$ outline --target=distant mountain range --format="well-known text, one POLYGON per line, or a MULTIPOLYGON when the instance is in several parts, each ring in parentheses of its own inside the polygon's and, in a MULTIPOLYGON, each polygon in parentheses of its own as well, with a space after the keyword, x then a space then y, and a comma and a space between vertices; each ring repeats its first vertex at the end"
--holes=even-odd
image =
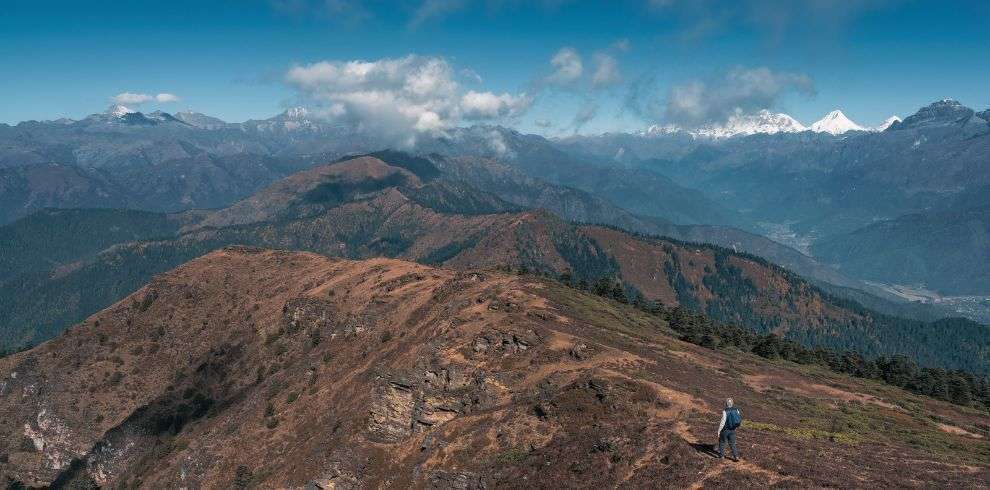
POLYGON ((949 334, 922 321, 890 317, 827 293, 789 271, 757 257, 714 246, 632 234, 611 227, 570 223, 544 210, 528 210, 457 179, 457 173, 445 169, 474 163, 445 158, 443 170, 422 158, 393 152, 344 160, 295 173, 224 209, 170 215, 129 211, 85 210, 40 212, 0 229, 0 256, 5 261, 0 282, 0 331, 4 342, 15 345, 46 339, 133 291, 151 277, 218 248, 235 244, 308 251, 349 258, 394 257, 453 268, 514 268, 570 277, 590 285, 604 279, 619 279, 628 297, 659 301, 707 313, 711 317, 762 332, 777 332, 810 345, 857 350, 869 356, 904 352, 927 364, 986 371, 990 356, 985 339, 990 329, 961 319, 949 334))
POLYGON ((798 133, 807 131, 839 135, 852 131, 885 131, 893 122, 901 120, 893 115, 876 128, 867 128, 859 125, 847 118, 841 110, 834 110, 809 126, 805 126, 789 115, 762 110, 754 114, 732 114, 725 123, 707 125, 692 129, 685 129, 675 125, 654 125, 649 127, 640 134, 647 136, 668 136, 674 134, 682 134, 701 139, 718 139, 759 134, 798 133))
MULTIPOLYGON (((646 169, 669 177, 678 185, 702 190, 706 197, 739 214, 742 227, 758 231, 811 254, 816 250, 814 243, 850 233, 880 221, 963 206, 977 207, 987 205, 985 189, 990 182, 990 123, 987 111, 977 112, 952 100, 941 100, 923 108, 901 121, 891 120, 884 131, 851 131, 844 133, 770 131, 724 138, 691 138, 679 133, 619 134, 568 137, 556 141, 561 149, 586 159, 610 163, 616 167, 646 169)), ((971 280, 959 280, 945 293, 989 294, 986 284, 971 280)), ((902 280, 904 273, 873 268, 869 278, 886 282, 902 280)), ((917 274, 918 284, 941 287, 947 282, 917 274)), ((972 260, 988 252, 981 240, 971 255, 951 260, 972 260)), ((939 266, 924 267, 918 270, 965 269, 965 262, 959 262, 947 269, 939 266)), ((887 241, 886 246, 899 250, 910 244, 887 241)), ((859 274, 861 269, 847 262, 846 273, 859 274)), ((952 212, 945 217, 964 215, 952 212)), ((840 260, 840 256, 830 255, 830 259, 840 260)))
MULTIPOLYGON (((843 287, 862 287, 834 277, 847 274, 883 283, 903 280, 905 273, 876 267, 868 274, 845 254, 827 254, 828 261, 842 267, 842 275, 798 254, 756 245, 752 238, 758 233, 810 255, 826 249, 814 244, 835 241, 864 227, 903 216, 949 209, 964 195, 969 207, 987 204, 977 190, 990 184, 990 111, 977 112, 951 100, 941 100, 900 121, 893 117, 874 130, 865 130, 836 110, 808 128, 786 115, 767 112, 735 116, 725 125, 702 128, 695 135, 669 126, 632 134, 610 134, 549 139, 497 126, 457 127, 435 136, 421 135, 409 151, 422 156, 436 155, 461 164, 447 169, 473 185, 492 186, 503 200, 525 207, 546 207, 570 220, 606 223, 636 232, 683 236, 728 246, 745 243, 817 280, 829 275, 843 287)), ((103 207, 167 212, 227 206, 292 173, 327 161, 388 148, 397 144, 350 125, 328 122, 296 107, 271 118, 234 124, 194 112, 144 114, 116 105, 106 112, 77 120, 31 121, 12 126, 0 125, 0 224, 45 208, 103 207)), ((949 283, 918 273, 917 283, 955 294, 990 294, 980 281, 966 279, 949 283)), ((961 269, 957 265, 925 265, 924 271, 961 269)))

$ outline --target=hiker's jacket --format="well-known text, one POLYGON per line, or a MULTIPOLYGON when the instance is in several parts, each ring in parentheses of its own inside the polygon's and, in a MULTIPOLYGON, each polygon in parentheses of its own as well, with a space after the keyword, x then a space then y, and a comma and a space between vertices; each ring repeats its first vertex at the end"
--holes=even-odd
POLYGON ((737 407, 732 407, 723 410, 721 420, 719 426, 718 432, 718 436, 720 437, 727 420, 727 412, 730 410, 734 410, 739 411, 741 417, 741 412, 737 407))

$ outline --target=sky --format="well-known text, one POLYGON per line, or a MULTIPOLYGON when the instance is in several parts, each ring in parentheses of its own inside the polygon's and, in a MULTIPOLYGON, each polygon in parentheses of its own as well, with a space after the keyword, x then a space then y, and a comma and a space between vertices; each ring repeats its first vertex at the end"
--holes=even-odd
POLYGON ((604 2, 569 0, 256 0, 143 2, 6 0, 0 18, 0 122, 85 117, 120 101, 134 110, 197 111, 233 122, 270 117, 290 107, 305 106, 315 115, 400 134, 442 130, 455 125, 493 122, 548 135, 638 130, 655 123, 690 127, 717 123, 732 115, 766 109, 788 113, 808 125, 836 107, 861 125, 874 126, 891 115, 906 116, 933 101, 950 97, 980 111, 990 107, 990 29, 990 2, 898 0, 615 0, 604 2))

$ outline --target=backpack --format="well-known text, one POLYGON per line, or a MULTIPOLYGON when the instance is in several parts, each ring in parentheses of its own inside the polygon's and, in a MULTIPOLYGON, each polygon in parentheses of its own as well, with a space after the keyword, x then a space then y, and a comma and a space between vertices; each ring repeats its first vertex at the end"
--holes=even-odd
POLYGON ((742 417, 740 412, 737 408, 733 407, 726 410, 726 421, 725 428, 731 430, 735 430, 741 425, 742 421, 742 417))

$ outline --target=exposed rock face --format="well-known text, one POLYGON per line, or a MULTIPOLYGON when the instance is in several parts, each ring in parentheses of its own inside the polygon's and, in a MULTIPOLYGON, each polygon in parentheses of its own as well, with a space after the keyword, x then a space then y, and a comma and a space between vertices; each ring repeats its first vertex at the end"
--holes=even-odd
POLYGON ((493 273, 458 272, 394 260, 344 261, 311 254, 233 248, 217 251, 156 278, 152 283, 44 345, 0 360, 0 478, 7 485, 178 488, 449 488, 725 486, 768 487, 894 486, 911 479, 942 487, 979 487, 989 477, 984 416, 816 371, 813 383, 801 369, 729 352, 709 351, 668 337, 664 321, 630 307, 539 279, 493 273), (731 394, 747 414, 739 439, 747 462, 734 466, 717 464, 708 447, 724 394, 731 394), (899 404, 917 407, 921 417, 904 417, 899 404), (913 446, 915 440, 933 441, 926 449, 913 446))
POLYGON ((336 333, 337 319, 333 311, 333 304, 328 301, 310 298, 296 298, 287 302, 283 308, 283 320, 289 332, 296 332, 302 330, 336 333))
POLYGON ((893 129, 902 129, 921 128, 929 126, 942 125, 955 123, 965 119, 973 115, 975 111, 962 105, 957 101, 950 99, 945 99, 933 103, 918 110, 918 112, 912 115, 907 117, 902 121, 894 125, 893 129))
POLYGON ((412 434, 413 415, 415 406, 414 394, 410 387, 397 383, 387 383, 377 389, 371 405, 368 427, 372 440, 391 443, 400 442, 412 434))

